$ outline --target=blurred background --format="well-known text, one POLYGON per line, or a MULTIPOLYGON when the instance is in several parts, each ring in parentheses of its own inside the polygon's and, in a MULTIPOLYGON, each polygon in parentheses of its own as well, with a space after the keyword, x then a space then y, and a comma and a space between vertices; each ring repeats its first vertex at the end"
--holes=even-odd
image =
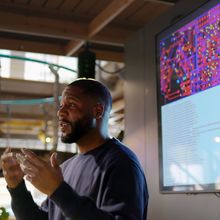
MULTIPOLYGON (((78 77, 88 77, 95 78, 103 83, 109 88, 113 98, 113 106, 109 123, 110 134, 122 141, 124 137, 125 117, 124 78, 126 69, 125 62, 126 53, 125 44, 133 35, 147 24, 158 18, 162 14, 175 6, 178 0, 105 0, 99 1, 93 0, 3 0, 0 3, 0 17, 1 21, 0 26, 0 156, 8 145, 15 150, 25 147, 31 149, 44 158, 47 159, 51 152, 55 150, 59 152, 60 162, 78 152, 76 145, 61 144, 56 115, 61 93, 64 87, 78 77)), ((13 217, 10 207, 10 200, 4 179, 0 176, 0 207, 4 205, 13 217)), ((39 205, 45 197, 28 184, 30 191, 39 205)), ((135 76, 139 74, 135 71, 131 73, 135 76)), ((126 83, 131 86, 129 79, 126 83)))

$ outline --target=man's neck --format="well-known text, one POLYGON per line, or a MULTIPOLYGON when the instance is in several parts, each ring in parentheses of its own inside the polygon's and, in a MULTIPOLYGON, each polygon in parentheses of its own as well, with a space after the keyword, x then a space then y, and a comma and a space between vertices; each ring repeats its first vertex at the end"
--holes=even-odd
POLYGON ((85 153, 98 147, 105 143, 106 141, 110 139, 109 135, 105 135, 107 136, 100 136, 94 137, 94 136, 90 139, 88 138, 82 139, 77 142, 77 145, 79 149, 80 153, 85 153))

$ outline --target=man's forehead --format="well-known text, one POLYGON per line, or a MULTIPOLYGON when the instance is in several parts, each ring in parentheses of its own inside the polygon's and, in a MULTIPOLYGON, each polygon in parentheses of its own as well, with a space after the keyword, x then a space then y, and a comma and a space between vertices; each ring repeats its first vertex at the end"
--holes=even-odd
POLYGON ((84 92, 83 89, 80 88, 75 86, 67 86, 64 90, 62 94, 62 97, 81 97, 86 94, 84 92))
POLYGON ((79 93, 83 93, 83 89, 80 88, 75 86, 68 86, 64 89, 63 94, 72 94, 79 93))

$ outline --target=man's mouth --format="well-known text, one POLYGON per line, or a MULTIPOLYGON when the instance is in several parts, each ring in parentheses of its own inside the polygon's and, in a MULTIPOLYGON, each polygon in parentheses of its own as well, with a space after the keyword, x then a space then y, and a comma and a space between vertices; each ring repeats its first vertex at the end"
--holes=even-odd
POLYGON ((62 133, 63 131, 65 133, 67 130, 68 129, 71 127, 71 123, 64 121, 59 121, 59 125, 62 133))

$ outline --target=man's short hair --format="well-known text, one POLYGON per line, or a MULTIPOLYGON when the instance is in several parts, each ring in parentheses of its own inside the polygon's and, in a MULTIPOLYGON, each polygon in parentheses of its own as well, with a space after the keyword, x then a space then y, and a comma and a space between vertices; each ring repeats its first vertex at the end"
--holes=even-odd
POLYGON ((108 88, 102 83, 98 81, 93 79, 80 78, 67 85, 71 87, 74 86, 81 88, 85 94, 96 98, 105 106, 105 110, 106 112, 110 112, 112 107, 112 97, 108 88))

